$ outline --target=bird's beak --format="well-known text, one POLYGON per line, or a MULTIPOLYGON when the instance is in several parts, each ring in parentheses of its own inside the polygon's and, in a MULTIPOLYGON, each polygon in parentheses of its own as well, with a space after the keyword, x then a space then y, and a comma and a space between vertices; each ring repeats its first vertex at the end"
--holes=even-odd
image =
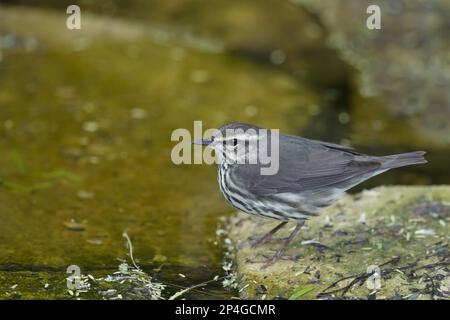
POLYGON ((198 145, 202 145, 207 146, 212 143, 212 140, 208 139, 205 139, 201 140, 195 140, 194 139, 193 144, 198 145))

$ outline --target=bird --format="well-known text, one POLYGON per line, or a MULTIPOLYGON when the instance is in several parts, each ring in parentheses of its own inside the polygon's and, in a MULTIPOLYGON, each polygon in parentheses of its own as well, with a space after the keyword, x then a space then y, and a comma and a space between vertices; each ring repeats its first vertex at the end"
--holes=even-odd
POLYGON ((269 143, 276 136, 270 131, 250 124, 235 122, 225 125, 218 129, 207 139, 197 140, 193 142, 213 149, 218 157, 218 184, 225 199, 235 208, 251 215, 278 220, 279 224, 264 235, 251 241, 251 246, 255 247, 274 240, 273 236, 289 222, 294 222, 295 226, 288 237, 282 239, 282 246, 263 264, 262 269, 270 266, 283 256, 291 242, 301 230, 307 220, 319 215, 321 209, 330 205, 336 201, 349 189, 372 177, 394 168, 425 163, 424 151, 418 151, 385 156, 372 156, 357 152, 350 147, 324 141, 309 139, 300 136, 281 134, 277 134, 278 142, 278 169, 276 173, 263 175, 261 170, 264 165, 259 161, 247 161, 257 155, 258 150, 249 142, 256 141, 262 142, 264 136, 269 143), (266 130, 267 135, 260 134, 261 130, 266 130))

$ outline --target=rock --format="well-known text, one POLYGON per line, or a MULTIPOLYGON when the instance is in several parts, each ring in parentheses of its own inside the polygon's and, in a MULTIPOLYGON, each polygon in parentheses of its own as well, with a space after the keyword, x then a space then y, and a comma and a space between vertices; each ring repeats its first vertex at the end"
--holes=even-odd
MULTIPOLYGON (((449 298, 449 292, 440 288, 448 288, 450 283, 450 272, 448 268, 450 264, 449 238, 450 230, 450 186, 413 187, 393 186, 391 187, 380 187, 354 195, 347 195, 330 207, 324 209, 320 216, 310 220, 287 252, 289 256, 299 255, 298 261, 281 260, 265 269, 261 269, 262 264, 258 262, 273 254, 279 245, 275 243, 267 244, 255 249, 250 249, 246 242, 249 237, 265 233, 277 223, 249 216, 243 213, 237 213, 231 218, 229 226, 229 237, 233 242, 232 256, 241 297, 245 298, 278 297, 298 299, 375 299, 412 299, 449 298), (380 278, 372 275, 373 270, 379 274, 380 278), (266 289, 262 294, 261 287, 266 289)), ((284 236, 282 231, 278 236, 284 236)))
POLYGON ((85 223, 81 223, 76 221, 77 220, 71 219, 68 221, 64 222, 64 226, 68 229, 74 231, 83 231, 87 228, 86 227, 85 223))
MULTIPOLYGON (((450 126, 447 120, 450 116, 450 76, 448 70, 449 60, 448 53, 450 49, 448 21, 450 6, 448 1, 394 1, 380 0, 376 1, 314 0, 294 0, 294 2, 305 6, 317 14, 330 34, 329 43, 339 51, 344 59, 360 71, 356 81, 361 95, 365 97, 375 97, 381 100, 394 115, 406 117, 420 133, 434 144, 448 145, 450 141, 450 126), (381 10, 381 30, 369 30, 366 26, 366 20, 370 15, 365 13, 369 5, 378 5, 381 10)), ((368 105, 360 108, 369 109, 368 105)))

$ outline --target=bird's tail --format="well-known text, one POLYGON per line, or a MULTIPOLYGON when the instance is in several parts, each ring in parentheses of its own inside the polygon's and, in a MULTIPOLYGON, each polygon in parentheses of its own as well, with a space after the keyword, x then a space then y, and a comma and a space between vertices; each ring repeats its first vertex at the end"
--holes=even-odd
POLYGON ((417 164, 427 163, 427 160, 426 160, 423 155, 427 152, 421 151, 417 151, 413 152, 405 153, 394 155, 393 155, 382 157, 384 161, 383 160, 382 168, 384 168, 388 169, 400 167, 417 164))

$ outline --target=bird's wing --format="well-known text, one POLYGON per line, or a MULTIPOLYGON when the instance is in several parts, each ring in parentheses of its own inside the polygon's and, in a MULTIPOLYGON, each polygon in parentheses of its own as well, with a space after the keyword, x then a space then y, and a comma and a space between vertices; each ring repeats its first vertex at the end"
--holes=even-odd
POLYGON ((330 148, 333 149, 345 151, 350 153, 359 155, 362 153, 359 153, 353 150, 353 148, 349 146, 345 146, 338 144, 327 142, 319 140, 315 140, 302 138, 302 139, 313 143, 317 143, 330 148))
POLYGON ((255 193, 264 196, 287 192, 302 192, 302 191, 319 189, 327 186, 331 186, 375 170, 382 164, 373 157, 362 155, 348 151, 344 147, 340 148, 336 145, 290 136, 284 136, 283 143, 280 144, 279 157, 279 170, 277 174, 273 175, 261 175, 259 166, 253 165, 241 165, 234 168, 233 173, 239 177, 239 181, 244 181, 246 188, 255 193))

